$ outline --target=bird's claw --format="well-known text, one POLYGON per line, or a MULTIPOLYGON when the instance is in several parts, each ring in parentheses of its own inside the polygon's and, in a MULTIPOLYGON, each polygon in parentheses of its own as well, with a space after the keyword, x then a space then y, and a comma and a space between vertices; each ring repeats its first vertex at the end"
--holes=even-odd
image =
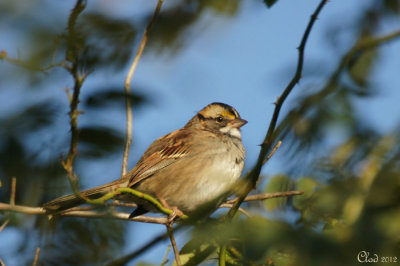
POLYGON ((175 206, 171 208, 174 211, 169 215, 168 219, 168 222, 171 223, 172 223, 177 219, 181 218, 184 214, 181 210, 177 209, 179 208, 175 206))

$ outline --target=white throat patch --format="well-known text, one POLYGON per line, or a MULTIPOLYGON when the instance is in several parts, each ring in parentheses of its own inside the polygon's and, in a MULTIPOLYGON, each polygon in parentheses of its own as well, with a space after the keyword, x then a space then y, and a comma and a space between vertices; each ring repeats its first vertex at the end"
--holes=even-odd
POLYGON ((235 137, 239 139, 241 139, 241 133, 239 129, 237 128, 233 128, 229 126, 225 126, 227 127, 220 128, 220 132, 229 134, 230 136, 235 137))

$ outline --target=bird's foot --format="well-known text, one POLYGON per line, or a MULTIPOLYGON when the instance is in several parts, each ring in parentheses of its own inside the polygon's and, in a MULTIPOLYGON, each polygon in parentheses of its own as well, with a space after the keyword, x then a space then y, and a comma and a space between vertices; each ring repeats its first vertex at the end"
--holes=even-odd
POLYGON ((179 207, 173 206, 175 207, 169 208, 173 210, 173 211, 168 217, 168 222, 170 223, 172 223, 176 220, 174 219, 179 219, 185 214, 180 210, 177 208, 179 207))
POLYGON ((168 217, 168 223, 172 224, 175 220, 180 218, 185 214, 176 206, 169 206, 169 205, 162 197, 158 197, 160 201, 163 206, 164 207, 173 211, 168 217))

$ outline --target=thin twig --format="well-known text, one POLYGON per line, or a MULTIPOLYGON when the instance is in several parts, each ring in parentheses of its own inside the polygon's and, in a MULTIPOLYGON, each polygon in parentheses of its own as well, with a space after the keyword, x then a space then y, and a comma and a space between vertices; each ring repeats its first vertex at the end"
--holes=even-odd
POLYGON ((175 239, 172 228, 172 224, 171 223, 167 223, 169 224, 166 224, 167 230, 170 240, 174 253, 175 259, 177 266, 181 266, 182 264, 180 258, 179 252, 175 239))
POLYGON ((40 252, 40 247, 37 247, 36 252, 35 250, 35 255, 34 260, 32 265, 35 266, 37 266, 38 261, 40 252))
POLYGON ((131 87, 131 82, 144 49, 148 38, 148 33, 153 25, 160 11, 163 1, 164 0, 158 0, 158 2, 152 17, 145 30, 142 38, 139 45, 138 49, 130 67, 125 81, 126 107, 127 124, 126 133, 126 139, 124 151, 123 156, 122 168, 121 173, 121 179, 127 172, 127 167, 130 148, 132 141, 132 113, 129 95, 131 87))
POLYGON ((275 144, 274 148, 271 151, 267 156, 263 162, 263 164, 264 166, 275 153, 280 146, 281 146, 282 142, 283 141, 279 141, 275 144))
POLYGON ((75 5, 68 20, 68 41, 66 55, 66 60, 70 62, 71 66, 67 68, 74 80, 74 86, 72 95, 68 95, 70 100, 70 113, 69 111, 71 137, 69 151, 66 160, 61 163, 67 174, 68 179, 73 190, 76 195, 81 196, 78 187, 78 178, 74 173, 73 166, 75 157, 77 153, 77 149, 79 137, 78 122, 78 117, 82 112, 78 110, 80 90, 88 74, 81 74, 78 66, 80 49, 75 45, 76 37, 75 27, 77 19, 86 6, 86 1, 82 0, 78 0, 75 5))
POLYGON ((326 98, 329 95, 334 92, 338 81, 341 75, 347 68, 349 64, 355 57, 359 57, 361 53, 365 52, 378 46, 386 43, 400 37, 400 30, 398 30, 383 36, 373 38, 369 37, 368 38, 364 38, 358 41, 343 55, 335 70, 332 74, 327 80, 322 90, 315 94, 311 95, 303 100, 299 105, 298 109, 291 111, 292 115, 286 117, 278 126, 274 132, 282 132, 281 137, 285 136, 289 131, 289 127, 286 125, 291 125, 297 118, 302 116, 308 109, 310 105, 320 99, 326 98))
POLYGON ((273 135, 279 115, 281 107, 286 99, 300 79, 302 74, 303 65, 304 59, 304 54, 305 46, 312 28, 320 12, 324 6, 327 2, 327 0, 322 0, 312 15, 304 33, 302 39, 298 48, 298 62, 297 66, 296 71, 292 79, 287 86, 276 102, 274 112, 270 122, 268 130, 264 140, 261 146, 261 150, 256 164, 255 166, 245 178, 249 181, 245 188, 243 193, 238 200, 230 210, 227 215, 230 219, 235 215, 240 205, 249 193, 255 186, 259 177, 263 163, 273 143, 273 135))
POLYGON ((17 181, 15 177, 12 177, 11 184, 11 190, 10 201, 10 205, 15 205, 16 193, 16 183, 17 181))
POLYGON ((170 251, 171 247, 169 244, 168 246, 163 259, 160 265, 162 266, 167 264, 169 260, 168 259, 168 255, 170 251))
MULTIPOLYGON (((118 188, 113 191, 106 194, 99 198, 95 199, 86 199, 86 202, 90 204, 95 204, 102 205, 108 200, 109 200, 122 193, 128 193, 138 198, 146 200, 146 201, 154 206, 158 211, 167 215, 171 215, 174 211, 165 207, 155 198, 150 195, 136 190, 131 188, 125 187, 120 187, 122 188, 118 188)), ((187 219, 188 217, 187 215, 183 215, 179 218, 182 219, 187 219)))
POLYGON ((26 61, 25 61, 22 59, 5 56, 5 57, 0 58, 0 60, 4 60, 8 62, 17 66, 22 67, 26 69, 36 71, 45 72, 53 68, 57 67, 68 68, 69 66, 67 62, 68 61, 62 60, 56 63, 52 62, 48 65, 43 67, 38 67, 33 65, 26 61))
MULTIPOLYGON (((273 198, 282 197, 288 197, 290 196, 301 195, 305 193, 302 191, 283 191, 285 192, 266 193, 254 195, 247 196, 243 201, 245 202, 254 201, 261 201, 273 198)), ((237 202, 239 199, 240 198, 234 198, 236 199, 229 200, 224 203, 230 204, 233 204, 237 202)))
POLYGON ((108 203, 107 202, 107 206, 113 206, 122 207, 137 208, 137 204, 133 202, 124 202, 119 200, 115 200, 115 198, 112 202, 108 203))
POLYGON ((4 222, 0 227, 0 233, 3 229, 4 231, 4 228, 8 225, 9 221, 9 219, 5 220, 4 222))
MULTIPOLYGON (((221 208, 231 208, 233 207, 233 203, 223 203, 218 207, 221 208)), ((245 216, 250 217, 250 215, 247 211, 240 207, 239 207, 238 211, 245 215, 245 216)))
MULTIPOLYGON (((91 211, 83 210, 85 211, 77 210, 72 210, 67 212, 59 213, 56 215, 63 216, 71 217, 92 218, 111 218, 121 220, 127 220, 146 223, 164 224, 168 223, 168 217, 158 217, 142 216, 138 216, 133 218, 129 218, 130 213, 120 212, 107 210, 103 211, 91 211)), ((0 211, 8 211, 21 213, 33 215, 47 215, 51 216, 48 211, 41 207, 33 207, 18 205, 11 206, 10 204, 0 203, 0 211)))
POLYGON ((156 237, 140 248, 134 252, 131 253, 127 255, 112 261, 106 264, 106 266, 121 266, 127 264, 129 261, 138 256, 147 250, 152 247, 156 244, 165 239, 168 237, 168 233, 164 233, 156 237))

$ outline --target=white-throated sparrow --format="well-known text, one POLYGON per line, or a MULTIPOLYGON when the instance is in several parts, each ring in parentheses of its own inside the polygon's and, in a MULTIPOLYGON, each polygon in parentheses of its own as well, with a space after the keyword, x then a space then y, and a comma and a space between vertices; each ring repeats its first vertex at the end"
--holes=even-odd
MULTIPOLYGON (((154 141, 145 152, 134 168, 127 173, 124 177, 107 184, 84 191, 82 195, 87 198, 97 198, 119 187, 130 187, 153 196, 170 206, 176 207, 184 213, 190 213, 202 205, 216 198, 229 191, 240 176, 244 165, 245 151, 241 141, 240 127, 248 122, 242 119, 234 108, 224 103, 211 103, 195 115, 185 126, 154 141)), ((68 195, 53 200, 44 204, 44 208, 50 211, 61 211, 82 204, 85 200, 74 195, 68 195)), ((130 195, 121 195, 122 200, 137 202, 138 207, 130 216, 136 216, 154 210, 148 202, 135 198, 130 195)))

